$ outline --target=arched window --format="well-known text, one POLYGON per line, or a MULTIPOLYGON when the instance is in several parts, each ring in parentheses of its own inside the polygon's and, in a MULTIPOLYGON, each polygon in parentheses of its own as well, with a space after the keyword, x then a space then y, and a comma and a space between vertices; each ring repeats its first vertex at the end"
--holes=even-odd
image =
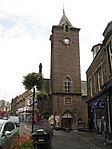
POLYGON ((68 24, 64 24, 63 28, 64 30, 64 32, 69 32, 69 28, 68 24))
POLYGON ((67 24, 65 27, 65 31, 68 32, 69 29, 67 24))
POLYGON ((66 77, 64 81, 64 89, 65 93, 69 93, 70 91, 70 89, 71 81, 69 77, 66 77))

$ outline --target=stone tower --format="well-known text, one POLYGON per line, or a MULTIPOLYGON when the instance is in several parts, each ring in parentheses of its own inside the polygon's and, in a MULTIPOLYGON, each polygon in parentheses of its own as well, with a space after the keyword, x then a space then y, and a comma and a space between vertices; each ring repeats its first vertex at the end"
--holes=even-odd
POLYGON ((79 39, 79 30, 81 29, 73 27, 71 23, 68 19, 63 9, 63 14, 59 23, 59 24, 52 27, 52 35, 50 36, 51 44, 51 71, 50 75, 51 85, 51 94, 53 113, 55 115, 59 115, 61 120, 60 123, 61 127, 66 127, 71 129, 75 127, 77 127, 77 120, 82 118, 82 113, 81 106, 82 102, 81 89, 81 83, 80 64, 80 60, 79 39))

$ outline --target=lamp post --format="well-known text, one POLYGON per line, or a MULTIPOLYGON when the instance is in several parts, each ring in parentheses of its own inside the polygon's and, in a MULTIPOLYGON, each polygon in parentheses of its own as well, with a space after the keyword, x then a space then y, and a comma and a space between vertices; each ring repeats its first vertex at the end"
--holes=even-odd
POLYGON ((35 100, 35 87, 33 87, 33 98, 32 102, 33 100, 32 107, 32 134, 34 130, 34 112, 35 100))

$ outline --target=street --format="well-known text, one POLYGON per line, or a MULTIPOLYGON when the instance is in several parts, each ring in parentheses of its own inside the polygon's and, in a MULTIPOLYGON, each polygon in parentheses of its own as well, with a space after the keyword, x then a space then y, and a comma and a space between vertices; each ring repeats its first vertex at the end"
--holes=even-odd
MULTIPOLYGON (((63 131, 55 131, 53 141, 53 149, 60 149, 58 148, 62 149, 60 148, 65 149, 69 149, 67 148, 71 149, 75 149, 73 148, 80 149, 100 149, 99 145, 98 147, 97 144, 93 143, 94 139, 93 141, 93 137, 91 138, 89 137, 91 136, 89 136, 85 138, 85 133, 86 132, 77 132, 73 131, 72 133, 72 131, 68 133, 63 131), (81 133, 84 135, 84 136, 81 136, 81 133)), ((103 145, 103 142, 102 143, 103 145)))
POLYGON ((89 132, 77 131, 72 131, 68 133, 63 131, 56 131, 54 132, 53 143, 53 149, 75 149, 73 148, 78 149, 106 149, 104 148, 109 149, 111 149, 112 147, 112 141, 108 141, 108 143, 105 147, 103 141, 104 140, 102 135, 97 135, 99 134, 89 132))
MULTIPOLYGON (((105 146, 104 147, 103 140, 103 136, 101 135, 97 135, 99 134, 94 133, 79 131, 73 131, 67 132, 63 131, 59 130, 61 131, 54 131, 53 141, 52 142, 52 147, 53 145, 52 149, 75 149, 73 148, 78 149, 106 149, 104 148, 109 149, 111 149, 112 147, 112 143, 110 140, 109 143, 105 146)), ((19 127, 21 135, 24 131, 24 133, 29 133, 31 132, 31 128, 27 127, 25 123, 21 123, 20 128, 19 127)))
POLYGON ((96 146, 95 146, 89 143, 75 134, 76 133, 70 133, 72 132, 68 133, 63 131, 55 131, 53 141, 53 149, 75 149, 73 148, 80 149, 94 149, 98 147, 96 146))

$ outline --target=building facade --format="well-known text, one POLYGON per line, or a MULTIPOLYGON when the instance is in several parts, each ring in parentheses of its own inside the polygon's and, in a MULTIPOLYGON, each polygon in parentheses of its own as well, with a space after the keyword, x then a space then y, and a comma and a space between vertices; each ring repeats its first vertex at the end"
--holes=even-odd
POLYGON ((109 22, 103 33, 104 39, 101 44, 96 44, 98 45, 93 46, 92 50, 93 54, 93 60, 91 64, 86 73, 87 73, 87 85, 88 99, 87 104, 88 102, 89 123, 89 126, 90 130, 95 130, 99 129, 100 119, 101 121, 102 116, 105 116, 108 122, 109 126, 109 132, 111 135, 112 131, 112 90, 112 21, 110 22, 109 22))
POLYGON ((0 118, 7 117, 9 116, 11 108, 11 104, 8 102, 4 100, 0 100, 0 118))
POLYGON ((28 116, 31 112, 31 107, 29 106, 32 100, 32 91, 31 90, 27 90, 22 94, 20 95, 15 97, 15 98, 12 99, 11 104, 11 110, 10 115, 18 115, 21 121, 26 121, 26 120, 28 116))
POLYGON ((66 16, 64 11, 63 10, 63 14, 59 24, 52 27, 52 35, 50 36, 51 44, 51 74, 50 78, 51 84, 51 92, 52 110, 54 115, 59 115, 61 120, 60 124, 62 128, 63 127, 72 129, 73 128, 77 128, 79 118, 83 122, 81 123, 86 123, 87 119, 87 118, 83 117, 83 114, 87 112, 86 111, 85 107, 84 109, 82 108, 83 104, 82 100, 81 83, 80 62, 79 38, 79 33, 80 29, 78 28, 73 27, 71 23, 66 16))

